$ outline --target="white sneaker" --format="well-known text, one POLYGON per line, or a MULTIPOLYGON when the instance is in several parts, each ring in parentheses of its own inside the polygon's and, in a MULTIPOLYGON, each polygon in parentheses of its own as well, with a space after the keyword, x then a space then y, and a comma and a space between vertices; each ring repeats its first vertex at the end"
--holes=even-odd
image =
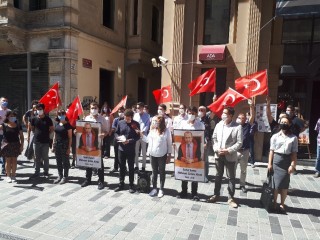
POLYGON ((162 198, 164 195, 163 190, 159 190, 158 197, 158 198, 162 198))
POLYGON ((7 183, 11 183, 12 181, 11 177, 7 177, 6 179, 7 183))
POLYGON ((157 189, 153 189, 149 194, 149 196, 153 197, 157 195, 157 189))

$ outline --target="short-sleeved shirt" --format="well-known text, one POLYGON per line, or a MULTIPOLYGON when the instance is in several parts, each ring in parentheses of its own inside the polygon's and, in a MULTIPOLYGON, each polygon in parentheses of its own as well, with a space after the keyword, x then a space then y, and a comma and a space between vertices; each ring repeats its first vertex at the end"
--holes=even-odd
POLYGON ((68 123, 66 123, 62 125, 60 125, 60 123, 55 126, 56 141, 64 141, 68 140, 68 130, 72 129, 71 125, 68 123))
POLYGON ((289 155, 290 154, 296 152, 298 152, 298 141, 297 137, 293 134, 286 135, 281 131, 272 136, 270 142, 270 150, 272 150, 276 153, 289 155))
POLYGON ((14 128, 9 127, 7 124, 2 124, 4 130, 3 131, 4 138, 8 143, 19 142, 19 132, 22 131, 22 128, 20 124, 16 124, 18 125, 14 128))
POLYGON ((32 118, 31 121, 31 126, 34 127, 34 143, 49 143, 50 139, 49 134, 50 136, 50 134, 49 130, 52 125, 53 127, 53 123, 50 117, 46 116, 42 117, 44 118, 36 117, 32 118))

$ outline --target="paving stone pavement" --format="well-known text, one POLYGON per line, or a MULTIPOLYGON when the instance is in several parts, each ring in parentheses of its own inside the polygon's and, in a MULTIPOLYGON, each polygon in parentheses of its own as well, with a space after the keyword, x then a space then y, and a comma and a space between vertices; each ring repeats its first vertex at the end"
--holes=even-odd
MULTIPOLYGON (((173 171, 173 163, 168 164, 165 187, 165 196, 160 199, 156 197, 152 198, 143 193, 130 194, 127 190, 117 193, 113 191, 118 182, 117 174, 108 173, 113 165, 113 158, 104 159, 106 188, 100 191, 97 188, 97 176, 93 176, 93 185, 84 188, 80 187, 85 175, 85 171, 80 169, 71 169, 69 183, 62 185, 54 185, 53 181, 57 176, 57 172, 54 155, 50 153, 50 178, 46 180, 42 178, 36 181, 27 180, 33 173, 33 162, 27 161, 23 155, 18 158, 17 183, 7 183, 2 175, 0 182, 0 239, 74 239, 78 240, 87 239, 150 239, 154 240, 167 239, 204 239, 235 239, 239 240, 252 239, 320 239, 320 179, 313 179, 313 167, 307 166, 297 166, 299 174, 291 176, 291 187, 286 203, 288 207, 288 215, 269 214, 260 206, 259 200, 261 186, 266 177, 266 164, 259 164, 255 169, 248 166, 247 181, 249 190, 245 195, 237 188, 235 196, 240 205, 237 209, 230 208, 227 202, 227 186, 225 180, 223 185, 221 201, 215 204, 206 203, 206 199, 213 194, 214 182, 200 183, 198 191, 201 199, 199 203, 188 199, 176 199, 176 193, 181 190, 181 182, 174 179, 171 175, 173 171)), ((210 168, 210 179, 215 173, 214 165, 211 161, 210 168)), ((146 170, 152 170, 149 162, 146 170)), ((237 177, 240 173, 238 168, 237 177)))

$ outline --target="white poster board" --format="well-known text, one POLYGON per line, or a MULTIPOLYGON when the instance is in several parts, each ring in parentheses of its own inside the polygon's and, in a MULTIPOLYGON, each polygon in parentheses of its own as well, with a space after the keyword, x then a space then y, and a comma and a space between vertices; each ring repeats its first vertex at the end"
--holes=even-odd
POLYGON ((173 136, 174 144, 175 157, 174 162, 175 179, 180 180, 200 182, 205 182, 205 172, 204 147, 204 130, 174 130, 174 138, 173 136))
MULTIPOLYGON (((267 116, 267 110, 266 112, 267 107, 267 104, 265 103, 263 104, 256 104, 256 115, 255 120, 257 123, 259 132, 271 132, 271 130, 267 116)), ((277 104, 270 104, 271 112, 271 114, 275 121, 276 121, 277 111, 277 104)))
POLYGON ((77 161, 77 166, 80 167, 93 168, 97 168, 97 169, 101 168, 101 160, 102 162, 101 155, 102 153, 101 148, 102 144, 101 139, 99 136, 101 133, 101 123, 84 121, 76 121, 76 139, 77 161))

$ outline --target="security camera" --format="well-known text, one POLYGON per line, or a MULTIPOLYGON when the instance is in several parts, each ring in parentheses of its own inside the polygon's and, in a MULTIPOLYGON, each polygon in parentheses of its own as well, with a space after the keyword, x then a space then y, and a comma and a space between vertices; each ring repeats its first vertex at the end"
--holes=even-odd
POLYGON ((163 56, 159 56, 159 59, 162 64, 167 64, 168 63, 168 59, 164 58, 163 56))
POLYGON ((158 64, 155 58, 152 58, 151 60, 153 67, 158 67, 158 64))

